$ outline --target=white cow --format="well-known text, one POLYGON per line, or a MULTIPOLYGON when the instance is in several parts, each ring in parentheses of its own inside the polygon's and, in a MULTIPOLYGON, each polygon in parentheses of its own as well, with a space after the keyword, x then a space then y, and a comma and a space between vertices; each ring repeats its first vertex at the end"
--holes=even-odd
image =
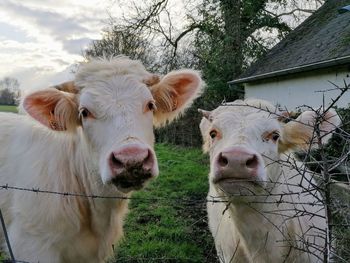
MULTIPOLYGON (((19 115, 8 113, 0 113, 0 184, 35 189, 91 195, 129 197, 132 191, 140 189, 150 179, 157 176, 158 172, 157 160, 153 148, 154 143, 153 124, 160 126, 174 119, 199 96, 202 88, 202 82, 198 73, 191 70, 174 71, 160 78, 147 72, 141 63, 124 57, 118 57, 110 60, 103 59, 90 61, 81 65, 73 82, 35 92, 24 98, 23 107, 29 115, 19 115)), ((122 223, 127 212, 128 200, 98 199, 41 194, 3 189, 0 193, 0 207, 5 217, 9 237, 16 260, 47 263, 70 262, 102 262, 113 253, 111 246, 123 236, 122 223)), ((0 230, 1 248, 6 249, 2 232, 0 230)))
MULTIPOLYGON (((326 226, 325 213, 320 194, 315 190, 316 184, 311 174, 307 173, 301 163, 296 162, 292 155, 285 154, 292 149, 308 149, 312 139, 316 113, 312 111, 305 111, 295 121, 291 121, 286 124, 278 120, 283 114, 266 101, 252 100, 243 101, 239 100, 224 106, 219 107, 211 112, 200 110, 204 116, 201 122, 200 127, 204 142, 203 150, 210 153, 210 167, 208 200, 220 201, 207 204, 210 230, 214 238, 218 256, 222 262, 267 262, 271 263, 288 262, 322 262, 322 252, 325 241, 325 232, 326 226)), ((338 115, 333 111, 328 111, 320 127, 322 136, 333 130, 341 123, 338 115)), ((324 136, 324 142, 328 139, 324 136)))

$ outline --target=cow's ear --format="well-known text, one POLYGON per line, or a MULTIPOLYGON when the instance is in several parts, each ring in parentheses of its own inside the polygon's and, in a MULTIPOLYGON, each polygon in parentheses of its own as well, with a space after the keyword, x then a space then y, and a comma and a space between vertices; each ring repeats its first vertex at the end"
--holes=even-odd
POLYGON ((64 92, 51 88, 39 91, 38 91, 31 94, 24 98, 23 107, 29 115, 44 125, 53 130, 60 131, 74 131, 80 123, 79 119, 77 95, 70 93, 64 92))
POLYGON ((156 102, 157 109, 154 113, 154 125, 158 127, 170 122, 182 113, 183 113, 185 109, 189 107, 197 97, 201 94, 203 86, 203 82, 198 72, 191 70, 180 70, 171 72, 165 76, 156 84, 149 87, 156 102))
POLYGON ((211 111, 204 110, 202 109, 198 109, 198 111, 202 116, 203 117, 210 121, 211 121, 210 115, 211 113, 211 111))
POLYGON ((204 153, 210 152, 209 151, 210 145, 210 141, 209 130, 211 126, 211 122, 209 119, 210 112, 208 111, 201 110, 199 109, 203 116, 199 126, 201 133, 203 141, 203 145, 202 148, 204 153))
POLYGON ((334 110, 328 110, 327 112, 321 113, 317 113, 313 111, 306 111, 301 114, 296 120, 292 120, 283 126, 283 129, 281 139, 279 143, 279 151, 284 152, 290 150, 306 150, 311 147, 316 146, 318 142, 317 133, 317 126, 320 132, 320 138, 322 143, 326 143, 330 138, 337 127, 340 126, 341 122, 340 118, 334 110), (322 118, 319 124, 315 126, 318 116, 322 118))

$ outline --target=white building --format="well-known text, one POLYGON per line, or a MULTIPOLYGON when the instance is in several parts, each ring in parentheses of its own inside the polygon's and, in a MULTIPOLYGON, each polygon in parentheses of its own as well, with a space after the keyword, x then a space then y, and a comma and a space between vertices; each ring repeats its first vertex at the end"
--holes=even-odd
MULTIPOLYGON (((245 89, 245 98, 251 97, 265 99, 274 103, 292 109, 298 106, 306 105, 317 107, 324 104, 329 105, 341 92, 336 86, 344 89, 344 81, 350 86, 350 12, 346 12, 347 8, 350 10, 350 0, 327 0, 325 4, 267 53, 265 57, 259 60, 246 70, 244 74, 238 79, 231 81, 229 85, 243 84, 245 89), (345 7, 344 12, 338 10, 345 7)), ((337 103, 337 107, 348 107, 350 103, 350 89, 342 97, 337 103)))

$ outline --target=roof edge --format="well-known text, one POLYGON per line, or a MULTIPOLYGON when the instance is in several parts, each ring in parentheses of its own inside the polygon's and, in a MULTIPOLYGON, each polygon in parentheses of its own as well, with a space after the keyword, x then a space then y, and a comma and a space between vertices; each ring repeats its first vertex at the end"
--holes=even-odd
POLYGON ((246 83, 250 82, 269 78, 286 75, 289 74, 302 72, 325 68, 332 66, 341 65, 345 64, 349 62, 350 64, 350 55, 342 57, 331 59, 319 62, 312 63, 280 70, 275 71, 261 74, 229 81, 228 84, 235 84, 246 83))

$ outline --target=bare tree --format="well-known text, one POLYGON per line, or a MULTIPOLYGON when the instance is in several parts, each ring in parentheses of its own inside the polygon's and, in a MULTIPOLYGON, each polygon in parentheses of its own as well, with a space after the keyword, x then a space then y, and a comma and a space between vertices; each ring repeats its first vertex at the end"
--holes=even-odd
POLYGON ((0 104, 9 105, 15 105, 18 101, 20 94, 20 88, 19 90, 20 85, 18 80, 14 78, 8 77, 4 77, 0 82, 0 104))
POLYGON ((217 0, 185 1, 180 12, 175 3, 167 0, 146 0, 146 4, 133 1, 129 7, 132 13, 122 19, 113 19, 112 23, 125 25, 134 34, 144 36, 158 48, 160 53, 167 55, 168 68, 179 66, 178 60, 184 49, 191 49, 194 53, 194 57, 199 58, 204 65, 214 61, 208 61, 205 50, 213 57, 213 47, 220 46, 222 53, 219 57, 220 65, 224 66, 228 65, 229 79, 237 76, 241 71, 243 66, 254 59, 273 45, 308 15, 316 10, 324 2, 320 0, 307 1, 285 0, 256 0, 252 1, 236 0, 217 0), (271 35, 275 36, 272 42, 271 35), (201 50, 204 45, 205 49, 201 50))
POLYGON ((136 59, 141 60, 146 67, 150 70, 157 70, 157 55, 152 48, 151 43, 149 42, 140 35, 136 35, 134 32, 130 32, 127 27, 119 26, 115 25, 110 28, 105 30, 103 33, 103 38, 100 40, 93 41, 88 48, 84 51, 84 56, 88 59, 91 57, 96 57, 124 55, 128 56, 132 59, 136 59))
POLYGON ((8 89, 14 92, 18 92, 19 90, 20 85, 19 81, 15 78, 9 77, 4 77, 0 82, 0 89, 8 89))

